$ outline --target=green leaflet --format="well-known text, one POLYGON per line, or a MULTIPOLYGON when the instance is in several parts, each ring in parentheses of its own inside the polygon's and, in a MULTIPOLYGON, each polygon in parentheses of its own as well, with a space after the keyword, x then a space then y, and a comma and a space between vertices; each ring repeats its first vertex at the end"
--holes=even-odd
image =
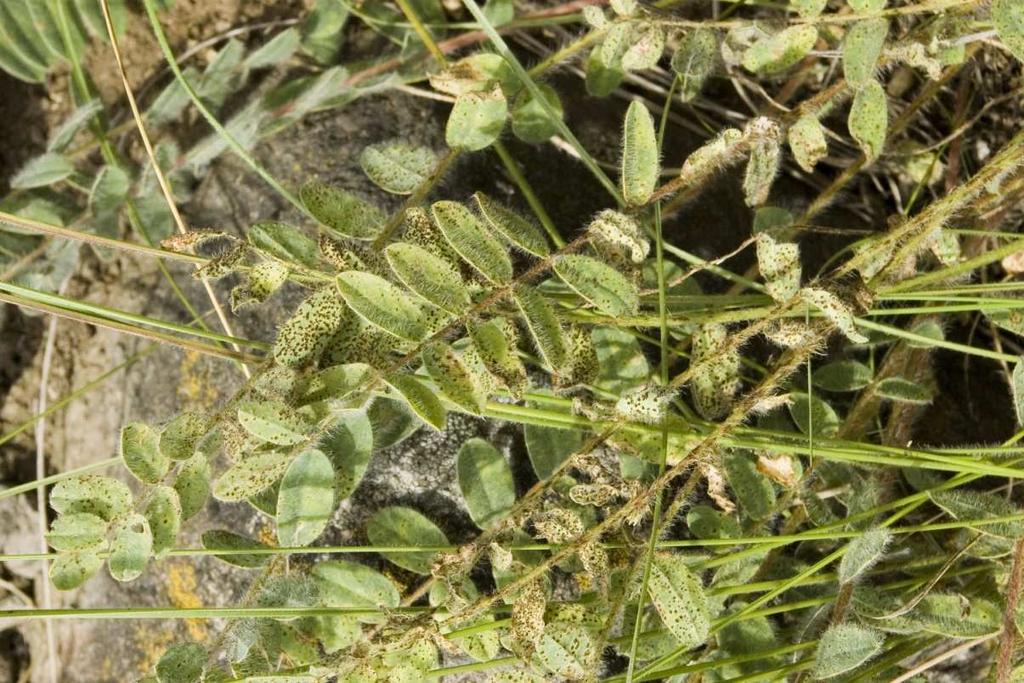
POLYGON ((367 418, 370 422, 373 442, 372 447, 379 450, 399 443, 413 434, 422 424, 420 419, 404 400, 377 396, 366 411, 367 418))
POLYGON ((820 680, 829 679, 857 668, 877 655, 882 650, 883 638, 878 632, 855 624, 843 623, 831 627, 821 636, 816 653, 813 674, 815 679, 820 680))
POLYGON ((567 351, 563 330, 554 310, 544 297, 533 288, 522 286, 516 289, 514 298, 530 332, 538 352, 550 368, 558 370, 566 361, 567 351))
POLYGON ((428 302, 454 315, 460 315, 466 311, 471 302, 469 292, 458 271, 452 264, 417 245, 399 242, 391 244, 385 249, 385 255, 392 270, 401 282, 413 292, 428 302))
POLYGON ((50 506, 60 514, 87 513, 96 515, 109 522, 127 513, 133 507, 133 498, 130 490, 123 482, 107 477, 92 475, 83 475, 58 482, 51 491, 49 497, 50 506))
POLYGON ((88 513, 72 513, 58 516, 52 523, 49 531, 46 535, 46 539, 50 546, 60 552, 99 551, 105 544, 108 525, 107 521, 96 515, 88 513))
POLYGON ((277 503, 276 521, 278 542, 285 547, 306 546, 316 540, 326 527, 334 510, 335 500, 334 484, 335 474, 330 460, 321 450, 309 449, 299 454, 288 467, 281 482, 277 503))
POLYGON ((481 323, 467 323, 467 329, 474 348, 487 371, 503 382, 513 395, 519 395, 527 386, 526 370, 518 355, 514 338, 511 338, 514 332, 506 321, 492 320, 481 323))
POLYGON ((513 0, 488 0, 483 9, 484 14, 492 24, 496 27, 506 24, 514 19, 515 11, 513 0))
MULTIPOLYGON (((720 647, 731 655, 756 655, 760 653, 777 647, 778 643, 772 621, 762 615, 728 623, 718 634, 718 639, 720 647)), ((779 659, 764 657, 739 667, 745 671, 755 672, 768 669, 779 659)), ((732 605, 733 609, 741 609, 747 607, 745 603, 739 602, 732 605)))
POLYGON ((813 373, 813 382, 814 386, 830 391, 839 392, 855 391, 866 386, 871 382, 873 375, 871 368, 861 362, 850 360, 839 360, 815 369, 813 373))
MULTIPOLYGON (((615 55, 611 60, 606 59, 604 45, 592 49, 589 54, 586 65, 585 83, 588 95, 599 97, 607 97, 616 90, 623 80, 625 73, 621 66, 620 57, 615 55)), ((609 32, 609 36, 622 25, 615 24, 609 32)), ((609 43, 606 39, 605 44, 609 43)))
POLYGON ((411 194, 418 187, 427 181, 438 161, 435 153, 430 148, 413 146, 398 140, 393 140, 366 147, 360 155, 359 162, 362 169, 372 181, 387 192, 403 195, 411 194))
POLYGON ((206 455, 200 452, 196 454, 182 464, 179 470, 173 486, 178 494, 182 519, 187 520, 199 512, 205 504, 211 490, 211 472, 206 455))
MULTIPOLYGON (((399 606, 401 599, 400 593, 392 581, 375 569, 359 563, 343 560, 332 560, 316 564, 312 571, 312 575, 319 589, 321 598, 326 606, 347 607, 364 607, 369 609, 395 607, 399 606)), ((377 623, 381 621, 380 617, 366 616, 354 617, 365 623, 377 623)))
POLYGON ((968 601, 964 596, 953 594, 933 593, 926 596, 912 614, 912 618, 923 630, 952 638, 964 639, 975 638, 996 633, 1001 629, 1001 609, 990 601, 974 597, 968 601))
POLYGON ((171 646, 162 656, 155 666, 158 683, 199 683, 202 677, 207 659, 206 649, 200 644, 191 642, 171 646))
POLYGON ((67 178, 74 173, 75 168, 71 160, 61 154, 48 152, 29 160, 10 180, 11 189, 29 189, 43 187, 51 185, 67 178))
POLYGON ((608 20, 604 12, 600 7, 588 5, 582 8, 582 14, 584 19, 592 28, 601 29, 606 28, 609 24, 608 20))
POLYGON ((343 41, 343 30, 349 17, 349 9, 347 5, 331 0, 316 0, 315 4, 301 25, 302 43, 303 49, 318 62, 322 64, 332 64, 337 57, 343 41))
POLYGON ((800 287, 801 269, 799 246, 795 243, 777 242, 768 232, 759 233, 756 248, 758 264, 765 279, 768 292, 776 301, 783 302, 790 300, 796 295, 800 287))
POLYGON ((481 529, 485 529, 495 522, 501 520, 514 505, 516 500, 516 493, 511 468, 501 453, 486 441, 474 437, 464 443, 457 454, 457 466, 458 484, 473 522, 481 529))
POLYGON ((901 377, 890 377, 881 380, 874 388, 875 393, 880 397, 897 402, 924 405, 930 403, 933 397, 932 392, 926 387, 901 377))
POLYGON ((570 324, 566 333, 569 351, 565 365, 557 371, 554 378, 556 387, 563 389, 578 386, 589 386, 597 379, 599 372, 599 362, 589 330, 579 325, 570 324))
POLYGON ((294 226, 277 222, 261 222, 253 225, 247 235, 249 243, 256 249, 266 255, 288 263, 296 263, 308 266, 315 267, 319 261, 317 244, 294 226))
POLYGON ((695 537, 703 539, 718 538, 723 538, 740 535, 740 529, 734 518, 707 505, 695 505, 687 514, 686 519, 688 528, 695 537))
POLYGON ((56 589, 64 591, 72 590, 78 587, 98 571, 103 564, 103 560, 91 552, 75 552, 73 553, 60 553, 51 563, 49 571, 49 578, 56 589))
POLYGON ((744 512, 753 520, 764 520, 774 513, 776 498, 775 488, 770 479, 759 471, 754 460, 742 452, 730 452, 723 460, 726 477, 744 512))
POLYGON ((273 67, 290 59, 299 48, 301 40, 300 33, 296 27, 291 27, 280 32, 268 41, 250 53, 244 60, 243 68, 253 70, 273 67))
POLYGON ((638 4, 637 0, 610 0, 609 4, 614 12, 618 15, 623 17, 633 15, 637 8, 638 4))
POLYGON ((264 442, 284 446, 295 445, 305 440, 306 427, 295 412, 283 404, 270 401, 244 401, 239 404, 237 410, 238 422, 246 432, 264 442))
POLYGON ((579 681, 585 679, 595 657, 595 645, 589 632, 581 625, 563 622, 555 622, 545 626, 543 633, 537 643, 535 653, 537 658, 545 668, 565 680, 579 681))
POLYGON ((889 23, 886 18, 864 20, 856 23, 848 31, 843 44, 843 65, 845 78, 853 88, 859 88, 869 83, 874 77, 877 63, 889 30, 889 23))
POLYGON ((167 457, 173 460, 186 460, 193 457, 200 439, 205 435, 208 426, 207 421, 202 415, 188 410, 179 414, 162 428, 159 438, 159 450, 167 457))
POLYGON ((280 327, 273 351, 275 359, 285 365, 294 366, 304 364, 319 355, 332 336, 342 326, 348 311, 335 289, 328 286, 317 290, 298 306, 291 318, 280 327))
POLYGON ((778 173, 781 159, 781 141, 771 136, 767 136, 753 144, 751 148, 743 182, 743 189, 747 206, 756 207, 760 206, 768 200, 771 188, 778 173))
POLYGON ((474 376, 451 347, 443 343, 437 342, 429 345, 422 351, 421 356, 426 370, 442 395, 453 403, 473 414, 482 414, 487 395, 474 376))
MULTIPOLYGON (((559 131, 557 123, 548 113, 548 109, 535 99, 529 90, 523 89, 515 99, 511 112, 512 130, 516 137, 526 142, 537 144, 545 142, 559 131)), ((556 90, 547 84, 540 83, 538 86, 550 109, 556 113, 559 121, 564 117, 562 104, 556 90)))
POLYGON ((642 24, 639 30, 635 31, 629 46, 621 57, 621 66, 627 71, 637 71, 651 69, 656 67, 665 49, 666 38, 664 29, 659 24, 652 23, 642 24))
POLYGON ((634 100, 629 106, 625 118, 622 143, 623 147, 621 165, 621 187, 626 202, 632 205, 642 205, 650 199, 656 186, 660 170, 658 147, 653 118, 645 106, 638 100, 634 100))
POLYGON ((35 31, 26 31, 17 20, 19 15, 24 13, 26 8, 16 7, 13 2, 0 4, 0 67, 18 79, 31 83, 38 83, 45 80, 52 58, 41 49, 46 45, 47 51, 63 52, 59 39, 47 41, 38 36, 35 31))
POLYGON ((691 366, 696 368, 689 384, 691 394, 698 412, 706 419, 718 419, 728 411, 739 384, 739 352, 734 349, 726 351, 728 332, 724 325, 710 323, 703 325, 692 337, 692 347, 691 366))
POLYGON ((131 423, 122 428, 120 443, 121 456, 128 470, 140 480, 146 483, 158 483, 168 472, 170 465, 170 460, 160 450, 159 445, 160 435, 154 428, 142 423, 131 423))
POLYGON ((785 70, 805 57, 813 48, 817 40, 818 34, 817 28, 812 24, 801 24, 784 29, 779 33, 761 38, 748 48, 743 55, 743 65, 749 72, 770 74, 785 70))
POLYGON ((800 117, 788 130, 788 142, 794 157, 801 169, 808 173, 812 173, 817 162, 827 156, 828 148, 823 126, 815 115, 809 114, 800 117))
POLYGON ((512 279, 513 268, 507 252, 500 242, 486 232, 479 220, 464 206, 456 202, 448 201, 438 201, 431 206, 431 212, 437 224, 448 243, 463 259, 488 280, 496 284, 506 284, 512 279))
POLYGON ((668 404, 676 392, 667 389, 652 382, 648 382, 622 394, 615 404, 614 409, 619 416, 631 422, 640 422, 653 425, 662 423, 666 417, 668 404))
POLYGON ((603 256, 635 264, 641 264, 648 256, 650 249, 650 243, 644 236, 637 221, 631 217, 613 210, 602 210, 587 227, 592 246, 603 256))
POLYGON ((364 476, 375 444, 372 422, 364 411, 345 411, 338 422, 316 445, 329 459, 334 471, 334 494, 338 501, 344 500, 352 494, 364 476))
POLYGON ((892 537, 892 533, 887 528, 877 528, 866 532, 851 542, 841 560, 839 568, 839 584, 847 583, 856 579, 865 573, 881 559, 892 537))
MULTIPOLYGON (((203 548, 214 550, 229 550, 234 551, 241 550, 264 549, 269 547, 260 542, 242 535, 226 530, 213 529, 203 532, 201 539, 203 548)), ((270 559, 270 555, 262 554, 243 554, 233 553, 222 555, 215 555, 218 559, 235 566, 248 569, 257 568, 263 565, 270 559)))
POLYGON ((881 11, 886 7, 887 0, 847 0, 847 4, 857 13, 869 13, 881 11))
POLYGON ((104 166, 97 174, 90 190, 89 199, 89 209, 98 220, 116 220, 116 213, 125 200, 131 187, 131 180, 126 172, 118 167, 110 166, 104 166))
POLYGON ((118 526, 114 533, 110 554, 107 561, 110 576, 120 582, 132 581, 143 573, 153 549, 153 536, 146 518, 138 514, 132 514, 118 526))
POLYGON ((173 548, 180 530, 182 518, 182 509, 178 493, 174 488, 167 486, 157 486, 153 490, 144 512, 144 516, 148 522, 152 535, 152 550, 155 557, 160 558, 173 548))
POLYGON ((687 33, 680 39, 678 47, 672 57, 671 66, 678 79, 680 95, 683 102, 690 102, 699 95, 705 83, 714 70, 718 54, 718 42, 714 31, 706 28, 698 28, 687 33))
POLYGON ((811 18, 820 15, 827 5, 827 0, 790 0, 790 4, 801 17, 811 18))
POLYGON ((468 92, 458 95, 447 122, 446 129, 446 143, 453 149, 472 152, 487 148, 500 136, 508 113, 508 103, 500 87, 495 86, 492 90, 481 92, 468 92))
POLYGON ((332 187, 312 180, 300 189, 300 199, 311 214, 321 223, 340 236, 361 240, 372 240, 381 232, 387 219, 384 213, 376 207, 339 188, 332 187))
POLYGON ((336 400, 339 404, 347 407, 351 401, 361 402, 360 398, 367 383, 372 377, 373 370, 365 363, 348 363, 340 365, 336 365, 323 369, 311 377, 305 387, 305 392, 301 399, 301 404, 307 404, 325 401, 331 402, 336 400))
POLYGON ((237 40, 230 38, 209 62, 206 68, 195 84, 195 89, 201 99, 215 113, 223 107, 231 93, 244 82, 247 76, 241 69, 245 51, 245 46, 237 40))
POLYGON ((289 270, 287 266, 275 260, 266 260, 255 265, 249 270, 247 282, 234 288, 231 293, 231 305, 233 311, 237 311, 240 307, 250 303, 260 303, 264 301, 280 288, 287 280, 289 270))
POLYGON ((650 376, 650 366, 636 337, 615 327, 602 326, 593 328, 591 335, 599 365, 599 373, 595 386, 619 395, 643 385, 650 376))
POLYGON ((854 318, 849 308, 837 296, 825 290, 816 288, 807 287, 799 291, 803 300, 816 308, 852 342, 857 343, 866 343, 869 339, 857 330, 854 318))
POLYGON ((855 94, 848 119, 848 129, 861 148, 868 161, 872 161, 880 155, 886 139, 888 121, 887 98, 884 90, 878 82, 871 80, 855 94))
POLYGON ((1024 6, 1016 0, 993 0, 990 7, 992 22, 1001 41, 1018 60, 1024 62, 1024 6))
MULTIPOLYGON (((929 499, 953 518, 959 520, 981 520, 986 518, 1011 516, 1022 512, 1015 504, 994 493, 982 492, 965 489, 929 492, 929 499)), ((974 529, 983 534, 1015 539, 1024 534, 1024 521, 979 525, 974 529)))
POLYGON ((473 195, 481 215, 491 229, 510 243, 538 257, 545 257, 551 252, 542 229, 532 221, 523 217, 481 192, 477 192, 473 195))
POLYGON ((651 600, 663 622, 682 647, 694 648, 706 641, 711 627, 707 597, 699 578, 687 568, 682 555, 658 552, 651 559, 648 593, 651 600))
POLYGON ((346 271, 337 276, 336 281, 338 288, 346 302, 358 315, 374 326, 398 338, 416 342, 423 338, 427 332, 420 310, 401 289, 384 279, 371 273, 358 271, 346 271))
MULTIPOLYGON (((448 546, 448 540, 442 531, 428 519, 417 511, 406 507, 393 506, 381 509, 373 516, 367 525, 367 534, 372 544, 383 546, 448 546)), ((418 574, 429 575, 437 552, 432 550, 423 552, 381 553, 389 560, 398 566, 418 574)))
POLYGON ((400 374, 395 374, 384 379, 404 400, 414 413, 438 431, 444 429, 446 420, 447 411, 432 390, 410 375, 400 374))
POLYGON ((789 411, 793 420, 804 434, 812 433, 818 436, 834 436, 838 430, 841 422, 834 409, 826 402, 817 396, 795 391, 791 396, 792 400, 789 406, 789 411))
POLYGON ((619 272, 606 264, 591 257, 580 255, 566 255, 558 258, 553 268, 560 278, 583 298, 594 305, 601 311, 611 316, 626 316, 635 314, 639 306, 639 299, 635 285, 619 272))
POLYGON ((267 451, 253 454, 232 466, 222 474, 214 484, 213 493, 217 499, 228 502, 234 502, 244 500, 261 492, 276 482, 284 473, 293 458, 288 454, 275 451, 267 451))
MULTIPOLYGON (((102 102, 98 99, 94 98, 79 106, 51 133, 47 145, 47 151, 56 152, 64 152, 73 141, 75 137, 103 108, 102 102)), ((94 183, 94 190, 90 194, 90 209, 94 203, 92 198, 97 184, 105 185, 114 192, 100 194, 106 197, 127 193, 130 183, 127 173, 117 167, 106 165, 101 168, 94 183), (101 176, 112 176, 104 180, 101 176)), ((107 202, 99 202, 99 210, 108 210, 112 208, 107 202)))

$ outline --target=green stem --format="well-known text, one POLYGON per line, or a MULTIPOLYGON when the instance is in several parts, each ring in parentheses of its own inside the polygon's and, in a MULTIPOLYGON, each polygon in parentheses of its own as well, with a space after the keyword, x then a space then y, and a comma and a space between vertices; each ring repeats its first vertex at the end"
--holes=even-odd
POLYGON ((270 345, 266 343, 227 335, 119 310, 20 286, 12 283, 0 282, 0 292, 5 292, 19 297, 27 302, 37 303, 106 320, 113 320, 133 325, 148 326, 158 329, 190 335, 211 341, 231 343, 266 351, 270 349, 270 345))
POLYGON ((550 216, 540 202, 519 166, 502 141, 499 139, 494 142, 493 147, 506 169, 509 175, 523 194, 527 202, 557 248, 562 248, 566 244, 550 216))
MULTIPOLYGON (((113 457, 86 465, 78 468, 23 484, 0 490, 0 500, 56 483, 63 480, 83 475, 121 463, 121 458, 113 457)), ((40 555, 40 559, 44 556, 40 555)))

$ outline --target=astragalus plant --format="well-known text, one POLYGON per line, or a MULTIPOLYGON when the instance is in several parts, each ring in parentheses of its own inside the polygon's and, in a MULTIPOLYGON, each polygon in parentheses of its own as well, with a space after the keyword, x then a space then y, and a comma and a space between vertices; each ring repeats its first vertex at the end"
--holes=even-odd
MULTIPOLYGON (((1001 363, 982 409, 1024 416, 1024 367, 1020 361, 1024 135, 1019 129, 1024 6, 1020 0, 697 2, 580 1, 563 3, 318 0, 310 16, 249 56, 240 42, 227 73, 248 73, 300 59, 306 71, 220 125, 214 79, 178 67, 152 0, 142 1, 176 79, 134 122, 155 131, 194 105, 215 131, 183 155, 168 132, 150 153, 167 171, 107 155, 101 166, 56 147, 15 177, 22 192, 0 218, 26 232, 194 262, 217 309, 215 281, 233 275, 230 308, 259 307, 288 281, 307 290, 306 298, 266 344, 235 337, 206 329, 166 324, 157 337, 245 364, 251 377, 212 414, 187 410, 159 424, 124 424, 118 462, 133 475, 68 473, 50 477, 50 579, 61 590, 78 588, 99 570, 129 582, 168 556, 213 555, 253 576, 246 602, 235 607, 109 609, 91 617, 226 618, 218 638, 172 645, 150 677, 165 683, 208 681, 423 681, 476 673, 494 682, 581 681, 927 680, 940 669, 956 679, 1020 680, 1024 514, 1018 506, 1022 431, 976 444, 930 442, 918 423, 934 403, 967 400, 944 376, 1001 363), (248 150, 309 111, 339 108, 365 93, 393 87, 450 103, 444 150, 397 138, 366 146, 358 162, 380 191, 406 197, 391 215, 361 195, 314 180, 289 190, 258 165, 248 150), (420 429, 443 430, 452 411, 520 425, 533 474, 514 473, 506 454, 480 438, 467 440, 451 464, 478 536, 453 545, 434 521, 408 506, 374 510, 362 546, 317 546, 339 506, 357 487, 374 454, 420 429), (302 225, 257 221, 245 235, 188 229, 178 218, 174 197, 223 150, 234 152, 305 217, 302 225), (603 210, 556 224, 512 151, 520 143, 555 146, 607 193, 603 210), (708 228, 687 221, 692 206, 715 212, 723 181, 739 187, 753 219, 731 252, 697 255, 672 241, 708 228), (210 498, 246 504, 275 528, 273 543, 219 528, 203 529, 203 548, 180 547, 179 532, 210 498), (466 155, 485 155, 519 189, 513 203, 446 181, 447 174, 466 155), (169 206, 180 230, 145 250, 107 227, 123 214, 134 224, 169 206), (377 31, 388 54, 340 68, 329 37, 377 31), (87 190, 88 204, 58 227, 35 187, 56 193, 87 190), (681 158, 664 152, 683 131, 704 141, 681 158), (622 127, 585 136, 573 132, 610 114, 622 127), (587 99, 555 89, 578 74, 587 99)), ((0 284, 6 300, 156 334, 153 320, 124 319, 14 280, 0 284)), ((63 610, 3 612, 17 619, 70 616, 63 610)), ((115 50, 116 33, 104 0, 100 7, 115 50)), ((100 144, 117 133, 92 122, 100 144)), ((18 2, 4 12, 31 20, 18 2)))

